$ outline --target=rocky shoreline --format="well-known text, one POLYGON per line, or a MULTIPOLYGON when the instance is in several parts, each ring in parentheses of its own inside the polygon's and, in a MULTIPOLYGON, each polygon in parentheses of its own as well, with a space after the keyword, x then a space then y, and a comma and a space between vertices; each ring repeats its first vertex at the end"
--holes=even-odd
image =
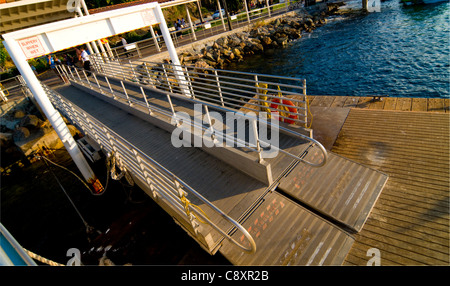
POLYGON ((200 68, 212 68, 223 69, 229 64, 233 62, 243 61, 245 57, 257 54, 261 54, 266 51, 285 47, 291 42, 300 39, 304 33, 310 33, 315 29, 327 23, 326 18, 332 15, 339 14, 339 7, 346 5, 342 2, 326 3, 316 8, 313 12, 309 12, 304 8, 295 11, 294 15, 282 17, 268 22, 258 22, 248 31, 242 31, 229 35, 221 37, 208 45, 190 48, 179 54, 180 63, 183 65, 194 66, 200 68))

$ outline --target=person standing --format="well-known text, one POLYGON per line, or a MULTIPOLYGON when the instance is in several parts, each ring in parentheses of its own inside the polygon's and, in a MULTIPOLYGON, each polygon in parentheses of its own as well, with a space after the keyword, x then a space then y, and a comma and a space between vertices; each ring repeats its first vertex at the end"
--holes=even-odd
POLYGON ((132 57, 132 54, 128 52, 127 47, 126 47, 128 44, 125 38, 121 36, 120 35, 120 39, 124 50, 124 55, 125 53, 126 57, 129 57, 131 55, 132 57))
POLYGON ((76 55, 73 59, 73 62, 75 66, 80 67, 81 67, 80 64, 82 60, 81 59, 81 52, 79 48, 77 46, 75 49, 76 55))
POLYGON ((87 72, 87 76, 89 76, 91 75, 90 68, 90 63, 89 56, 86 50, 82 47, 81 50, 81 58, 83 63, 83 67, 87 72))

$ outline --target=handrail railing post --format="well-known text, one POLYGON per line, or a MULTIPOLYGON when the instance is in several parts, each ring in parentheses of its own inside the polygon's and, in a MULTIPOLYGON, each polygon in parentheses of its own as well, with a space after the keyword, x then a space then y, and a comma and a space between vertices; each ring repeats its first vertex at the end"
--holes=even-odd
POLYGON ((224 108, 225 105, 224 104, 223 96, 220 83, 218 75, 217 70, 214 70, 215 77, 216 81, 219 94, 220 98, 221 104, 224 108))
POLYGON ((123 81, 120 81, 122 87, 125 94, 130 107, 132 106, 132 104, 129 96, 123 83, 123 81))
POLYGON ((147 99, 144 91, 142 86, 140 86, 140 89, 144 99, 149 112, 149 115, 153 115, 153 113, 151 109, 150 110, 150 106, 147 99))
POLYGON ((257 125, 257 119, 255 118, 253 119, 252 120, 253 134, 255 138, 256 146, 259 159, 259 163, 261 163, 264 161, 262 156, 262 152, 259 140, 257 125))
POLYGON ((172 93, 173 92, 171 82, 170 83, 169 79, 165 66, 165 64, 162 64, 163 69, 167 84, 169 88, 169 91, 172 93))
POLYGON ((113 98, 114 99, 116 99, 116 97, 113 89, 112 88, 108 79, 108 77, 105 77, 105 79, 107 83, 113 98))
POLYGON ((179 125, 179 121, 177 120, 175 111, 172 103, 171 98, 169 94, 167 94, 167 98, 171 109, 173 118, 176 120, 176 124, 179 125))
POLYGON ((104 92, 101 86, 100 85, 98 80, 95 74, 96 73, 92 73, 92 74, 94 78, 101 93, 102 94, 104 94, 104 92))
MULTIPOLYGON (((304 79, 302 80, 302 84, 303 98, 305 103, 305 107, 306 107, 304 111, 305 124, 305 128, 308 128, 308 117, 309 105, 307 101, 308 99, 307 100, 306 83, 306 79, 304 79)), ((298 113, 298 108, 297 111, 298 113)))
POLYGON ((143 64, 145 68, 148 78, 150 79, 153 86, 156 87, 155 80, 153 77, 154 76, 151 76, 146 63, 144 62, 143 64))
POLYGON ((91 89, 92 89, 92 85, 88 78, 84 69, 82 70, 88 84, 91 89))
POLYGON ((134 80, 137 81, 138 81, 138 79, 136 75, 132 64, 130 60, 128 61, 133 75, 134 80))
POLYGON ((205 111, 207 118, 209 126, 209 127, 211 130, 211 135, 213 143, 216 141, 215 131, 213 127, 212 121, 210 116, 209 109, 207 105, 203 105, 205 109, 205 111))
MULTIPOLYGON (((184 211, 190 222, 196 234, 200 234, 201 228, 201 223, 206 223, 234 244, 250 254, 256 252, 256 245, 254 240, 247 230, 243 226, 221 210, 195 190, 181 180, 172 173, 150 157, 132 146, 133 145, 102 124, 85 112, 79 112, 86 120, 86 124, 93 130, 95 139, 109 156, 113 156, 118 166, 123 172, 136 171, 136 166, 140 169, 141 173, 136 173, 138 178, 145 179, 150 186, 150 189, 155 191, 154 195, 156 198, 156 193, 169 200, 171 205, 175 210, 184 211), (243 233, 250 246, 248 247, 233 239, 226 229, 210 219, 199 207, 194 205, 186 198, 189 194, 200 200, 212 210, 217 213, 228 222, 232 224, 234 228, 243 233), (129 155, 130 150, 135 159, 129 160, 129 155), (173 187, 166 188, 170 182, 173 181, 173 187), (96 129, 101 130, 97 134, 96 129), (177 196, 180 200, 175 200, 177 196), (152 186, 152 180, 155 185, 152 186)), ((79 121, 78 124, 82 121, 76 114, 76 112, 70 113, 67 108, 74 110, 75 106, 66 106, 62 104, 61 109, 72 115, 79 121)), ((58 97, 59 102, 63 103, 66 102, 55 93, 55 97, 58 97)))
POLYGON ((184 71, 188 80, 188 84, 189 88, 192 98, 196 99, 195 98, 194 91, 192 84, 191 77, 189 73, 188 68, 186 65, 184 71))

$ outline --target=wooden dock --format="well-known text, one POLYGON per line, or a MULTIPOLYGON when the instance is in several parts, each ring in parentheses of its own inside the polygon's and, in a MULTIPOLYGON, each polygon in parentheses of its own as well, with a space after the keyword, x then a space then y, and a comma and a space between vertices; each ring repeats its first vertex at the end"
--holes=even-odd
MULTIPOLYGON (((406 112, 394 110, 372 110, 370 103, 367 109, 352 108, 334 145, 332 151, 345 157, 388 174, 389 179, 361 232, 355 234, 355 242, 346 259, 344 265, 366 265, 372 256, 368 254, 368 249, 377 248, 380 252, 380 265, 449 265, 449 153, 449 127, 448 100, 397 99, 385 101, 385 106, 390 107, 400 104, 404 107, 407 101, 411 103, 410 110, 415 108, 414 102, 420 102, 423 109, 427 106, 427 112, 406 112)), ((317 97, 313 100, 319 103, 327 99, 317 97)), ((343 101, 340 97, 332 102, 343 101)))
MULTIPOLYGON (((339 155, 389 175, 389 179, 361 231, 355 234, 355 242, 345 260, 343 265, 366 265, 372 257, 371 250, 376 249, 380 251, 380 265, 449 265, 450 231, 449 199, 450 193, 449 142, 450 134, 449 130, 450 120, 449 98, 407 98, 385 97, 377 98, 367 97, 327 96, 308 96, 311 109, 322 112, 348 114, 335 123, 334 130, 336 134, 328 145, 330 150, 339 155)), ((314 115, 313 122, 314 133, 321 133, 333 120, 321 122, 315 130, 314 123, 318 121, 314 115)), ((317 140, 331 140, 324 137, 317 140)))
POLYGON ((341 107, 358 108, 376 110, 409 111, 437 112, 440 113, 449 113, 450 98, 421 98, 389 97, 383 97, 375 99, 372 97, 358 97, 336 96, 308 96, 310 106, 327 107, 341 107))

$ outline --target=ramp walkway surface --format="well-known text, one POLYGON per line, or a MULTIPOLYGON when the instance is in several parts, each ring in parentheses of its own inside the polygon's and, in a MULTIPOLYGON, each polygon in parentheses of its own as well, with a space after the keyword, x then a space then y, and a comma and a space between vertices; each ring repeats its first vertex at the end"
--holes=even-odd
MULTIPOLYGON (((176 148, 170 143, 171 136, 169 132, 145 119, 142 113, 149 117, 148 110, 141 110, 138 117, 133 110, 141 108, 126 102, 112 104, 111 98, 92 88, 73 83, 55 89, 59 94, 101 122, 184 181, 211 202, 245 227, 257 244, 257 253, 247 254, 214 231, 211 232, 211 238, 215 245, 212 253, 218 250, 235 265, 338 265, 342 264, 355 239, 351 236, 355 231, 359 231, 366 220, 387 179, 386 175, 330 153, 330 165, 312 170, 308 169, 305 164, 282 154, 275 158, 268 159, 273 175, 273 182, 268 184, 256 179, 241 171, 238 166, 227 163, 201 148, 188 147, 176 148), (351 172, 342 170, 341 164, 345 165, 351 172), (302 179, 306 184, 300 188, 298 186, 302 179), (310 177, 315 177, 315 183, 310 182, 310 177)), ((116 94, 123 93, 123 85, 127 85, 127 96, 140 98, 161 109, 170 110, 165 94, 152 88, 144 87, 131 83, 111 80, 107 82, 98 76, 98 84, 113 89, 116 94), (146 95, 146 99, 142 95, 142 89, 146 95)), ((321 155, 306 141, 280 133, 280 146, 303 158, 307 157, 313 160, 320 160, 321 155)), ((193 102, 180 98, 172 98, 173 109, 193 114, 193 102)), ((245 243, 241 233, 232 228, 227 232, 238 241, 245 243)), ((212 220, 221 221, 220 217, 214 212, 208 212, 205 207, 205 212, 212 220)), ((202 202, 193 200, 193 203, 203 208, 202 202)), ((168 117, 157 120, 170 122, 168 117)), ((91 87, 95 85, 90 77, 91 87)))

